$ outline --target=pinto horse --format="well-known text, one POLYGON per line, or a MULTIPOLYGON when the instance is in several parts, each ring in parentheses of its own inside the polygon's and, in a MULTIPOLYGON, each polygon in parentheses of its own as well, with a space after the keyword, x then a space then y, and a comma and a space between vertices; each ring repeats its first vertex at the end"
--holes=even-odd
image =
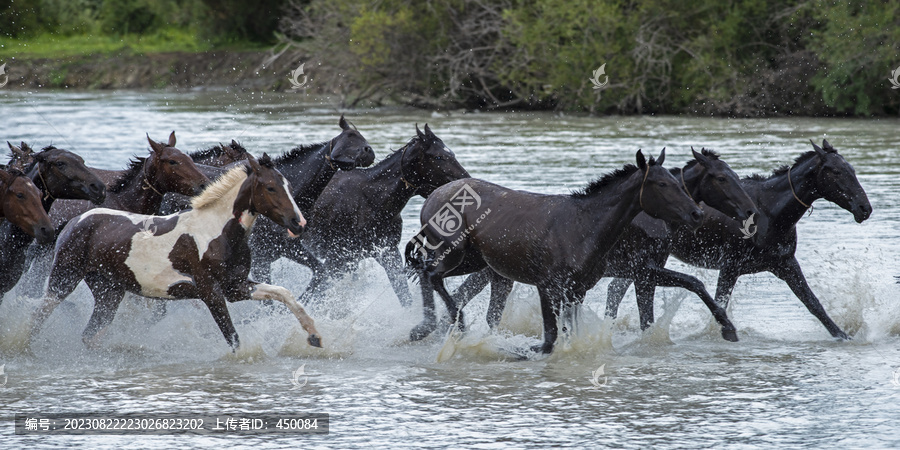
MULTIPOLYGON (((608 254, 604 277, 619 277, 610 286, 610 292, 621 281, 634 282, 639 292, 651 292, 657 286, 681 287, 696 294, 714 314, 718 307, 701 281, 695 277, 663 268, 665 262, 653 258, 667 250, 673 231, 673 225, 650 216, 642 211, 625 230, 608 254)), ((681 168, 670 169, 686 193, 705 210, 713 208, 742 222, 758 214, 758 209, 742 187, 739 177, 717 153, 706 149, 697 152, 692 149, 693 158, 681 168)), ((462 307, 491 281, 491 300, 487 316, 488 323, 492 328, 498 325, 513 282, 499 277, 489 269, 484 269, 468 278, 453 295, 462 307)), ((652 308, 641 308, 640 327, 646 330, 654 321, 652 308)), ((606 316, 616 318, 615 310, 608 310, 606 316)), ((644 296, 638 296, 644 302, 644 296)))
MULTIPOLYGON (((423 337, 435 329, 433 291, 440 294, 457 325, 463 327, 462 313, 444 286, 444 276, 459 268, 466 268, 453 273, 461 275, 488 267, 503 277, 536 286, 539 292, 544 332, 544 342, 532 348, 534 352, 551 353, 558 334, 558 318, 563 311, 575 306, 603 275, 606 264, 605 256, 631 221, 643 210, 653 217, 697 227, 703 222, 703 212, 681 188, 681 182, 661 166, 665 158, 664 149, 658 160, 646 160, 640 150, 636 155, 637 165, 628 165, 595 181, 582 191, 569 195, 546 195, 508 189, 485 181, 473 179, 456 181, 438 188, 426 200, 421 212, 423 228, 406 247, 407 261, 416 266, 421 284, 426 319, 410 332, 413 340, 423 337)), ((713 314, 722 325, 723 335, 735 333, 723 309, 719 308, 713 314)))
POLYGON ((22 172, 16 169, 0 170, 0 219, 4 219, 23 230, 29 235, 41 243, 51 242, 54 236, 54 230, 47 214, 41 204, 41 193, 31 180, 22 172))
MULTIPOLYGON (((275 166, 290 182, 293 188, 293 197, 302 211, 311 211, 316 201, 333 177, 340 171, 349 171, 359 167, 369 167, 375 160, 374 152, 367 140, 360 134, 357 128, 342 115, 339 120, 340 134, 328 141, 316 144, 299 146, 274 159, 275 166)), ((319 262, 286 236, 282 228, 266 219, 261 219, 251 237, 251 247, 253 254, 253 278, 260 281, 269 282, 271 265, 281 257, 286 257, 311 268, 314 273, 321 270, 319 262)))
MULTIPOLYGON (((36 154, 24 141, 19 148, 8 143, 13 155, 10 166, 21 167, 41 193, 41 201, 44 211, 49 212, 56 199, 83 199, 98 204, 104 201, 106 194, 106 185, 86 167, 81 157, 69 151, 49 146, 36 154)), ((32 235, 8 223, 0 224, 0 301, 5 293, 12 289, 22 276, 26 268, 26 251, 33 240, 32 235)))
POLYGON ((199 298, 206 304, 231 349, 238 349, 239 339, 227 308, 227 302, 272 299, 284 302, 307 332, 310 345, 321 347, 321 341, 313 321, 285 288, 249 281, 250 253, 247 238, 258 215, 262 214, 295 234, 299 234, 306 222, 290 194, 290 185, 275 168, 266 154, 258 162, 251 157, 246 166, 235 167, 192 201, 193 209, 168 216, 149 216, 102 208, 91 210, 72 220, 61 233, 56 246, 56 253, 44 302, 34 315, 32 337, 38 332, 43 322, 61 301, 71 293, 83 279, 96 297, 93 313, 83 334, 83 340, 89 346, 95 345, 106 326, 110 324, 125 293, 129 292, 152 298, 173 299, 199 298))
POLYGON ((354 266, 364 258, 373 257, 384 269, 401 304, 408 307, 412 302, 399 248, 403 223, 400 213, 414 194, 426 197, 439 186, 455 180, 469 177, 468 173, 457 161, 454 154, 432 131, 426 123, 423 133, 416 125, 416 136, 405 145, 371 168, 344 172, 334 177, 309 213, 310 224, 302 238, 302 248, 295 242, 288 243, 298 252, 308 250, 324 261, 323 270, 314 270, 313 278, 303 296, 312 295, 323 289, 329 275, 354 266))
MULTIPOLYGON (((760 210, 757 232, 758 238, 756 244, 744 238, 740 223, 716 211, 709 211, 702 225, 696 233, 685 230, 676 230, 671 239, 671 254, 686 263, 703 268, 719 270, 715 302, 726 307, 738 278, 743 275, 768 271, 786 283, 803 304, 825 327, 832 337, 839 339, 849 339, 848 335, 831 319, 809 286, 796 258, 797 238, 796 225, 818 199, 825 199, 852 213, 857 224, 864 221, 872 214, 872 208, 852 166, 824 139, 821 147, 811 142, 814 150, 800 155, 791 166, 783 166, 768 177, 757 175, 742 180, 743 186, 760 210)), ((608 298, 607 310, 615 310, 624 293, 624 289, 608 298)), ((648 299, 638 298, 638 304, 641 309, 652 308, 652 296, 648 299)), ((664 262, 668 252, 653 257, 664 262)), ((640 315, 653 314, 642 311, 640 315)))

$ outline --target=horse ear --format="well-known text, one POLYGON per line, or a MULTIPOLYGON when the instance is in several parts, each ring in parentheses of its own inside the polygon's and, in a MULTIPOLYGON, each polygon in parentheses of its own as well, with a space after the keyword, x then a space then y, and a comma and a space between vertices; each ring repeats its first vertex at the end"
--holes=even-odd
POLYGON ((709 163, 709 158, 704 155, 700 152, 695 151, 691 146, 691 150, 694 157, 702 166, 706 167, 709 163))
MULTIPOLYGON (((425 137, 425 135, 420 131, 417 122, 416 125, 416 131, 417 135, 420 139, 424 139, 425 137)), ((426 126, 427 128, 427 125, 426 126)))
POLYGON ((232 149, 236 149, 240 147, 240 145, 233 139, 232 138, 231 144, 232 145, 230 145, 232 149))
POLYGON ((647 164, 646 159, 641 150, 639 149, 636 154, 636 158, 637 166, 640 170, 645 171, 647 170, 647 164))
POLYGON ((249 165, 251 169, 254 173, 258 173, 262 169, 261 168, 256 158, 251 155, 247 160, 249 165))
POLYGON ((434 138, 436 137, 429 127, 427 123, 426 123, 424 127, 425 135, 429 137, 434 138))
POLYGON ((147 134, 147 139, 150 145, 151 149, 151 153, 162 150, 162 145, 156 142, 149 137, 149 134, 147 134))
POLYGON ((167 145, 165 146, 170 147, 175 147, 176 143, 176 139, 174 129, 170 134, 167 145))
POLYGON ((656 166, 662 166, 663 163, 665 159, 665 152, 666 148, 664 147, 661 152, 655 163, 656 166))
POLYGON ((339 127, 343 130, 349 130, 351 129, 347 121, 344 116, 344 114, 343 113, 340 117, 339 122, 339 127))
POLYGON ((824 157, 825 155, 825 150, 824 150, 813 142, 811 139, 810 141, 815 151, 820 157, 824 157))
POLYGON ((270 157, 265 151, 259 160, 260 167, 261 166, 269 168, 273 168, 274 166, 272 161, 270 157))
POLYGON ((827 140, 823 139, 823 149, 827 152, 832 153, 837 151, 833 148, 833 147, 827 140))

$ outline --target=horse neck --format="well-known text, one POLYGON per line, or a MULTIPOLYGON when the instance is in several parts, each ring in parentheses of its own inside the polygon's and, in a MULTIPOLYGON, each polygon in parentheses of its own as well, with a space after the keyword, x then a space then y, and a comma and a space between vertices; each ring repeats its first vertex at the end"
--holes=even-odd
POLYGON ((417 188, 404 179, 401 163, 405 152, 401 149, 393 153, 373 167, 363 170, 369 182, 366 186, 366 190, 370 193, 370 197, 378 199, 378 204, 382 206, 382 210, 392 216, 398 214, 406 205, 411 198, 416 194, 417 188))
MULTIPOLYGON (((224 228, 227 223, 232 219, 236 218, 235 207, 239 193, 246 179, 236 183, 211 203, 199 209, 191 210, 204 217, 204 226, 215 226, 224 228)), ((241 229, 244 234, 242 237, 246 238, 253 226, 258 214, 249 213, 249 203, 244 210, 242 206, 242 211, 238 218, 243 227, 236 227, 241 229)))
POLYGON ((586 223, 590 223, 590 231, 586 231, 582 234, 595 240, 594 244, 599 252, 604 253, 609 250, 618 237, 642 210, 640 203, 640 192, 643 181, 643 171, 638 171, 604 188, 602 192, 598 192, 579 200, 582 204, 583 210, 588 211, 589 217, 586 223))
POLYGON ((34 163, 25 171, 26 175, 31 179, 33 184, 38 188, 41 193, 41 202, 45 211, 49 213, 50 210, 55 200, 54 196, 50 195, 49 191, 49 187, 45 185, 44 178, 41 174, 41 163, 35 160, 34 163))
POLYGON ((338 171, 337 167, 328 159, 331 148, 330 141, 319 145, 307 153, 292 160, 291 164, 301 168, 303 174, 310 174, 301 179, 297 177, 290 177, 295 201, 302 210, 310 210, 316 199, 324 190, 331 179, 338 171))
POLYGON ((135 176, 125 182, 124 186, 116 192, 107 192, 107 198, 117 204, 117 209, 130 212, 142 214, 156 214, 160 207, 163 199, 162 195, 158 193, 158 189, 152 186, 145 172, 147 161, 142 163, 141 168, 135 176))
POLYGON ((816 192, 815 168, 817 164, 816 158, 811 158, 800 163, 795 164, 790 170, 771 177, 762 183, 762 190, 771 195, 762 195, 757 201, 761 210, 765 211, 773 224, 796 224, 807 213, 808 208, 795 198, 790 185, 793 185, 793 191, 800 200, 807 205, 811 204, 822 196, 816 192))

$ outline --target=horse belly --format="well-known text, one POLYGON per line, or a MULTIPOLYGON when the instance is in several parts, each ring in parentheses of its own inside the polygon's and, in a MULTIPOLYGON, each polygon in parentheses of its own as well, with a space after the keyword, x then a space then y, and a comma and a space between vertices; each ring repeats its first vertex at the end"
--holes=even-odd
POLYGON ((132 240, 131 251, 125 262, 140 287, 140 294, 148 297, 167 298, 173 298, 169 291, 172 286, 179 283, 193 283, 193 279, 188 275, 175 269, 169 255, 174 245, 171 238, 166 239, 166 236, 151 238, 137 234, 132 240))

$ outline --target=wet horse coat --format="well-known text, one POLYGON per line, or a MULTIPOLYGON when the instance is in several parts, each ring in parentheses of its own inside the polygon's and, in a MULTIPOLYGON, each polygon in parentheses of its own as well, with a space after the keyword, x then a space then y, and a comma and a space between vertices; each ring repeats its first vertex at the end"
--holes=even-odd
POLYGON ((272 299, 285 303, 309 334, 310 345, 322 346, 313 321, 295 301, 288 289, 249 281, 250 255, 247 239, 258 214, 263 214, 296 235, 306 223, 290 194, 289 184, 272 166, 271 161, 265 154, 259 163, 251 159, 248 166, 235 167, 191 203, 194 209, 169 216, 149 216, 102 208, 88 211, 70 222, 60 235, 44 304, 35 314, 33 334, 59 303, 70 294, 81 280, 85 280, 95 297, 94 312, 83 335, 86 344, 93 344, 101 331, 111 322, 126 291, 145 296, 167 299, 199 298, 207 305, 229 345, 237 349, 239 340, 225 302, 272 299))

